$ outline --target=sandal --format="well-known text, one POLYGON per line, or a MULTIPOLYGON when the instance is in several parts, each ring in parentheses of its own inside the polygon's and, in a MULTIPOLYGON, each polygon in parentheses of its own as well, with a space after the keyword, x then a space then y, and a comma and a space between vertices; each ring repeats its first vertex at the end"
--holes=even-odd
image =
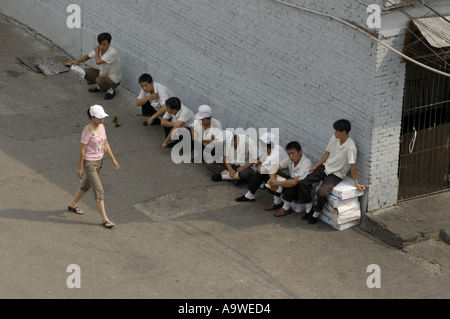
POLYGON ((108 218, 103 224, 106 228, 111 228, 115 226, 108 218), (107 224, 108 222, 108 226, 107 224))
POLYGON ((84 214, 82 210, 81 209, 80 210, 78 206, 74 208, 73 208, 69 206, 68 205, 68 210, 75 213, 79 215, 83 215, 84 214))

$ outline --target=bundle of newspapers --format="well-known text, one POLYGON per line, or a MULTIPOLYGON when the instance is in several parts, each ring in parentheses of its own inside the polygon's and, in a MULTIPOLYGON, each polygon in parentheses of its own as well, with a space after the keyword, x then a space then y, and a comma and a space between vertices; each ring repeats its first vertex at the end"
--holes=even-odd
POLYGON ((354 181, 349 177, 347 176, 338 184, 334 187, 331 193, 328 197, 328 201, 325 205, 318 219, 338 230, 343 230, 354 226, 360 224, 361 212, 360 205, 358 197, 363 195, 364 192, 356 188, 354 181))

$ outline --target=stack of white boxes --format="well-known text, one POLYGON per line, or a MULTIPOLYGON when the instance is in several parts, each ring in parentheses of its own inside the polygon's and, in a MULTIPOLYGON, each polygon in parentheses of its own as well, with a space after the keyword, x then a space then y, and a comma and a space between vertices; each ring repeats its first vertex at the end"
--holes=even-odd
POLYGON ((361 212, 358 197, 364 195, 363 191, 357 189, 352 179, 347 176, 337 185, 333 189, 331 193, 328 197, 328 201, 325 205, 318 219, 338 230, 343 230, 354 226, 360 224, 361 212))

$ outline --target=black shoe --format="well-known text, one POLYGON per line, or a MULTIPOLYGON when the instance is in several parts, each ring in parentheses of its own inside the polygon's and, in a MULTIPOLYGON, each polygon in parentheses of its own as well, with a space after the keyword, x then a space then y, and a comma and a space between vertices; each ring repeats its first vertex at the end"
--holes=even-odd
POLYGON ((108 93, 106 94, 104 99, 106 100, 110 100, 114 98, 116 94, 115 90, 114 89, 113 94, 108 93))
POLYGON ((305 215, 300 219, 305 220, 309 220, 312 216, 314 212, 314 207, 312 207, 309 212, 305 213, 305 215))
POLYGON ((236 202, 255 202, 255 199, 249 199, 244 195, 238 198, 236 198, 236 202))
POLYGON ((211 175, 213 176, 211 177, 213 181, 218 182, 218 181, 222 181, 222 176, 220 173, 218 174, 211 175))
POLYGON ((89 92, 93 93, 98 92, 100 92, 100 89, 96 87, 94 88, 89 89, 89 92))
POLYGON ((308 224, 316 224, 318 220, 318 217, 316 217, 310 216, 312 217, 308 220, 308 224))

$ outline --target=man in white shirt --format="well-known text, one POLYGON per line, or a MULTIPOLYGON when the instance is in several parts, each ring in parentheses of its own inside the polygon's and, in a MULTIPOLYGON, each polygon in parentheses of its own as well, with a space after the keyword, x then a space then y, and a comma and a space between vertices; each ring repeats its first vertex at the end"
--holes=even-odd
POLYGON ((231 180, 235 181, 235 185, 237 185, 238 181, 250 181, 255 173, 252 167, 256 161, 257 157, 257 147, 255 142, 246 134, 237 134, 231 131, 226 130, 222 132, 224 149, 223 163, 215 163, 207 164, 206 167, 214 173, 212 176, 212 180, 216 182, 224 180, 231 180))
POLYGON ((244 195, 236 199, 237 202, 255 202, 255 192, 271 178, 276 180, 276 170, 281 162, 288 157, 286 151, 279 145, 275 145, 275 135, 270 132, 263 134, 260 138, 260 147, 263 153, 257 160, 254 165, 258 168, 258 170, 249 182, 248 188, 248 192, 244 195))
POLYGON ((165 86, 154 81, 150 74, 142 74, 139 78, 139 83, 141 87, 141 91, 136 101, 136 105, 137 107, 141 106, 142 110, 142 115, 150 118, 142 124, 145 126, 158 125, 161 123, 160 117, 164 115, 166 111, 166 102, 170 97, 174 97, 174 94, 165 86))
POLYGON ((202 105, 198 108, 198 112, 195 116, 194 124, 191 128, 191 132, 192 138, 194 142, 194 149, 202 150, 202 153, 197 155, 193 162, 198 163, 202 163, 203 152, 206 147, 208 153, 213 156, 215 155, 215 150, 214 146, 221 144, 218 140, 222 133, 222 126, 220 122, 216 119, 212 117, 212 111, 210 106, 206 105, 202 105), (196 147, 199 146, 200 143, 202 147, 196 147))
POLYGON ((346 175, 350 169, 357 189, 364 191, 366 187, 358 182, 356 167, 356 163, 357 149, 354 141, 349 135, 351 128, 351 123, 347 120, 343 119, 335 122, 333 126, 335 133, 331 138, 324 154, 317 164, 311 167, 311 172, 306 178, 299 182, 299 197, 298 202, 301 204, 306 204, 306 213, 301 220, 308 220, 308 224, 315 224, 331 191, 346 175), (321 186, 317 192, 317 201, 313 208, 312 203, 311 192, 313 183, 323 181, 321 186))
POLYGON ((88 90, 91 92, 106 91, 105 99, 108 100, 112 99, 116 94, 115 89, 121 84, 121 71, 120 60, 116 50, 110 46, 112 38, 109 33, 103 33, 97 36, 98 44, 90 54, 86 55, 75 61, 69 62, 72 70, 82 76, 86 80, 89 85, 97 84, 97 86, 88 90), (83 63, 91 59, 95 59, 96 64, 99 65, 100 69, 90 68, 83 69, 77 66, 79 63, 83 63))
POLYGON ((193 112, 181 103, 181 101, 176 97, 170 97, 166 102, 166 111, 160 124, 165 127, 165 134, 166 138, 162 145, 161 145, 164 150, 167 147, 171 148, 172 147, 183 139, 183 135, 178 130, 187 130, 189 133, 189 137, 191 131, 190 129, 193 124, 194 118, 195 116, 193 112), (169 142, 173 140, 176 142, 169 142))
POLYGON ((287 144, 286 149, 288 156, 289 157, 280 162, 277 169, 272 169, 271 177, 268 183, 272 192, 274 192, 274 201, 264 208, 268 211, 279 209, 274 215, 276 217, 281 217, 292 213, 291 202, 294 200, 298 200, 298 193, 299 189, 298 185, 300 180, 304 179, 308 173, 309 169, 312 165, 312 161, 302 154, 302 149, 300 144, 294 141, 287 144), (280 176, 285 178, 285 180, 278 180, 274 177, 275 171, 289 168, 289 176, 279 173, 280 176), (280 188, 283 192, 279 192, 280 188), (283 198, 284 202, 280 199, 283 198))

